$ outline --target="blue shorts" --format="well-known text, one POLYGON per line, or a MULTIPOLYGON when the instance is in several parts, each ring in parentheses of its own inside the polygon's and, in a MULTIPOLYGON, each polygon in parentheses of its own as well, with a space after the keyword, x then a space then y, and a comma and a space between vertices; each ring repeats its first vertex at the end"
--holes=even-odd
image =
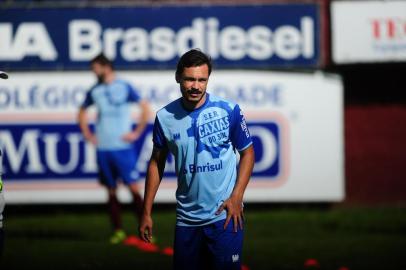
POLYGON ((233 230, 233 223, 231 220, 225 231, 223 227, 226 220, 221 220, 211 224, 202 226, 176 226, 175 232, 174 251, 174 269, 178 270, 217 269, 241 269, 241 261, 243 238, 243 231, 239 227, 236 233, 233 230))
POLYGON ((97 150, 97 162, 99 170, 99 179, 102 184, 110 188, 117 188, 117 181, 119 178, 127 185, 128 185, 137 181, 140 179, 139 173, 136 169, 136 152, 132 149, 116 150, 97 150))

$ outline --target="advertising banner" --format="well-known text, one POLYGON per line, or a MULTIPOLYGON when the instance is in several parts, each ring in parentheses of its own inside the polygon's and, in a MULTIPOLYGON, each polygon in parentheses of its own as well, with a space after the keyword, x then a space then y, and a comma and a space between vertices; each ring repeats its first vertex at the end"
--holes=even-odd
POLYGON ((318 67, 320 59, 320 29, 319 8, 318 4, 276 4, 270 5, 235 6, 175 6, 91 8, 70 8, 0 9, 0 67, 7 70, 39 70, 68 70, 87 69, 89 61, 101 51, 114 62, 118 69, 142 69, 171 68, 176 65, 178 57, 191 48, 199 48, 213 57, 216 67, 223 68, 240 67, 318 67))
MULTIPOLYGON (((341 79, 337 76, 320 73, 308 74, 235 70, 237 71, 215 71, 210 78, 207 92, 237 102, 244 112, 253 140, 256 157, 254 171, 245 196, 248 201, 279 201, 284 202, 307 201, 341 201, 344 197, 343 146, 343 91, 341 79)), ((103 202, 106 195, 97 181, 97 172, 94 146, 84 142, 76 121, 77 113, 87 91, 95 82, 94 76, 89 72, 22 72, 10 74, 10 80, 0 82, 0 146, 4 151, 4 163, 5 195, 9 203, 103 202)), ((117 72, 120 77, 129 81, 137 88, 143 97, 151 102, 154 112, 180 96, 179 86, 175 81, 174 73, 165 71, 117 72)), ((153 115, 146 131, 136 144, 138 159, 136 166, 144 178, 152 147, 152 131, 153 115)), ((164 178, 157 196, 158 201, 175 201, 176 178, 173 158, 168 158, 164 178)), ((121 189, 121 198, 126 201, 130 198, 125 189, 121 189)), ((136 121, 138 113, 135 105, 133 112, 136 121)), ((90 110, 90 117, 94 119, 96 111, 90 110)))
POLYGON ((406 61, 406 1, 335 1, 331 3, 332 29, 332 51, 333 61, 340 64, 379 62, 391 62, 406 61))

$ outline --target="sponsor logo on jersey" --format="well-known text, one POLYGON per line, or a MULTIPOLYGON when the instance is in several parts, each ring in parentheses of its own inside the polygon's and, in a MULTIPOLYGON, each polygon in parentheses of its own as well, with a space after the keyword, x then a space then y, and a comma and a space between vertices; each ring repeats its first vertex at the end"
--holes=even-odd
POLYGON ((215 163, 211 163, 207 162, 206 164, 200 165, 193 164, 189 164, 187 168, 184 169, 184 174, 187 174, 188 172, 193 174, 194 173, 209 172, 218 171, 223 169, 223 164, 221 159, 219 162, 215 163))

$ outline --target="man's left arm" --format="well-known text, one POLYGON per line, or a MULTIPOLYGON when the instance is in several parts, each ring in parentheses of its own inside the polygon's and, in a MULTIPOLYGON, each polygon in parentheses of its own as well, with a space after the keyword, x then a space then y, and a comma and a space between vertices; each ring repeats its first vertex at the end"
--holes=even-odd
POLYGON ((123 139, 128 142, 132 142, 138 139, 144 131, 148 122, 150 114, 150 106, 149 102, 145 100, 141 100, 139 103, 140 111, 141 111, 139 119, 137 124, 135 128, 132 132, 128 133, 123 136, 123 139))
POLYGON ((251 176, 253 169, 255 160, 255 156, 252 143, 250 146, 240 152, 240 159, 238 175, 237 180, 232 193, 230 197, 226 200, 218 210, 216 214, 220 214, 225 208, 227 212, 227 217, 224 225, 224 229, 227 227, 231 219, 233 220, 234 230, 236 232, 238 228, 242 229, 243 225, 243 196, 251 176))

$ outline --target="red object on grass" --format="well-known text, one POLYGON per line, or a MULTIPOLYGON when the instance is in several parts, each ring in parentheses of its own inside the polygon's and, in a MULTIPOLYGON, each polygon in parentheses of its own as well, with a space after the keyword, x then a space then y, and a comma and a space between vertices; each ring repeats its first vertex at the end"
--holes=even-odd
POLYGON ((125 245, 134 246, 141 250, 141 251, 150 252, 158 252, 159 250, 158 246, 152 243, 148 243, 135 236, 128 236, 124 241, 124 243, 125 245))
POLYGON ((246 265, 242 265, 241 268, 241 270, 250 270, 248 266, 246 265))
POLYGON ((166 247, 162 250, 162 254, 170 256, 173 256, 174 252, 173 248, 171 247, 166 247))
POLYGON ((304 264, 305 267, 318 267, 320 266, 318 261, 316 259, 310 258, 306 260, 304 264))
POLYGON ((135 236, 129 236, 122 242, 126 245, 134 246, 138 246, 138 245, 142 240, 135 236))

